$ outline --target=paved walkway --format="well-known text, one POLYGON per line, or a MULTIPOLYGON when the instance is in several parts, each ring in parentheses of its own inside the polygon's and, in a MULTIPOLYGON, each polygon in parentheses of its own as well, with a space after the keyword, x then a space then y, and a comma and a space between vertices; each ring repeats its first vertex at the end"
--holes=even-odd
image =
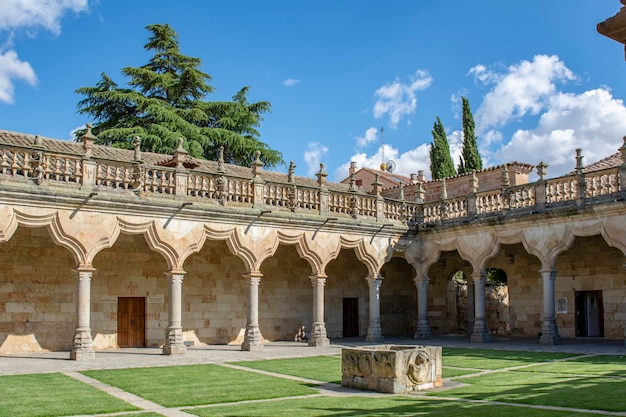
MULTIPOLYGON (((214 345, 203 347, 189 348, 185 355, 173 356, 162 355, 161 348, 122 349, 96 352, 96 359, 92 361, 74 361, 69 359, 69 352, 53 352, 30 354, 10 354, 0 355, 0 375, 59 372, 76 372, 86 370, 165 366, 205 363, 218 363, 236 361, 341 354, 342 347, 367 346, 375 344, 365 342, 361 339, 333 339, 330 346, 326 348, 310 347, 301 342, 274 342, 265 344, 262 350, 257 352, 240 351, 240 345, 214 345)), ((470 343, 469 337, 455 336, 437 337, 427 341, 419 341, 411 339, 387 338, 383 344, 410 345, 421 344, 448 347, 461 347, 466 348, 558 352, 564 352, 584 354, 607 354, 626 355, 626 348, 624 341, 587 338, 564 339, 562 344, 551 346, 539 345, 537 339, 510 338, 494 337, 491 343, 470 343)))

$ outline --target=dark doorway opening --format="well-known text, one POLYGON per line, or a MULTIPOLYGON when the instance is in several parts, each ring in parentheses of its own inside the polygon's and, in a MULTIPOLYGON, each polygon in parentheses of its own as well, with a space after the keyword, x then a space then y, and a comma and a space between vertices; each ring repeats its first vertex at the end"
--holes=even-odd
POLYGON ((575 291, 575 298, 576 322, 576 336, 583 337, 604 337, 604 316, 602 296, 602 291, 575 291))
POLYGON ((117 340, 119 348, 138 347, 145 347, 145 297, 118 297, 117 328, 117 340))
POLYGON ((359 336, 358 309, 358 298, 343 298, 343 337, 355 337, 359 336))

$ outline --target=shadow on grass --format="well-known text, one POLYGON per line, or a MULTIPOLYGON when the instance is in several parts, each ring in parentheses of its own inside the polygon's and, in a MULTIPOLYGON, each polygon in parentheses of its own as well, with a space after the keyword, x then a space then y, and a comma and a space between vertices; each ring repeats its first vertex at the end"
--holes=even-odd
POLYGON ((336 417, 361 416, 410 416, 420 415, 454 417, 479 417, 496 415, 500 417, 554 417, 593 416, 593 414, 580 414, 568 411, 558 411, 499 405, 494 405, 471 403, 456 401, 444 401, 396 396, 374 397, 354 396, 350 397, 321 397, 273 401, 251 404, 241 404, 225 407, 218 407, 202 408, 190 410, 186 409, 185 412, 206 417, 216 416, 231 417, 263 416, 280 417, 294 416, 303 417, 331 416, 336 417))
POLYGON ((498 372, 481 376, 463 379, 463 383, 468 385, 443 392, 433 393, 429 395, 475 400, 483 400, 535 405, 574 408, 590 410, 621 411, 626 410, 626 380, 602 377, 577 377, 572 375, 531 373, 527 372, 510 371, 498 372))

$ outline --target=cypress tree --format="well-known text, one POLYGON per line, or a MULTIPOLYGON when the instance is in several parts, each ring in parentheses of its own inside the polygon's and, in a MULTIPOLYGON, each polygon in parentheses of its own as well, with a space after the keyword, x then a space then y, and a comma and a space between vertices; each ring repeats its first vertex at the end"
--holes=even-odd
POLYGON ((430 151, 430 166, 432 179, 440 179, 455 176, 456 174, 453 162, 450 153, 449 143, 448 142, 444 127, 439 117, 437 117, 432 130, 433 140, 430 151))
POLYGON ((463 135, 463 146, 458 169, 459 174, 471 172, 475 170, 478 171, 482 169, 482 161, 480 156, 474 131, 475 125, 469 103, 468 99, 466 97, 462 97, 462 113, 463 135))

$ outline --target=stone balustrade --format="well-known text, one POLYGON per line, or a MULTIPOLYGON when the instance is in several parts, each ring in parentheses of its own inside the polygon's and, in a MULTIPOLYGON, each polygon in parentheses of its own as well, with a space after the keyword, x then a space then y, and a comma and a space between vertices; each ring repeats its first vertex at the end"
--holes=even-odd
MULTIPOLYGON (((45 181, 49 184, 88 186, 124 190, 143 196, 166 196, 213 201, 221 205, 248 206, 327 216, 338 216, 374 222, 391 222, 396 225, 416 228, 450 222, 467 221, 486 216, 503 215, 520 211, 530 212, 543 211, 552 206, 560 207, 566 205, 580 206, 587 201, 623 193, 626 168, 622 166, 585 173, 581 168, 572 174, 550 179, 542 179, 531 183, 478 192, 475 177, 467 195, 448 198, 444 190, 440 199, 431 202, 405 201, 402 193, 400 199, 382 197, 379 192, 369 194, 353 185, 344 190, 326 182, 322 165, 317 182, 293 176, 293 166, 288 176, 272 173, 272 179, 284 176, 287 180, 264 179, 253 168, 249 176, 229 174, 220 163, 214 173, 192 168, 154 165, 141 160, 128 161, 100 158, 92 155, 67 152, 53 152, 40 145, 27 146, 0 144, 0 172, 3 176, 24 179, 40 184, 45 181)), ((238 167, 240 172, 248 169, 238 167)))

